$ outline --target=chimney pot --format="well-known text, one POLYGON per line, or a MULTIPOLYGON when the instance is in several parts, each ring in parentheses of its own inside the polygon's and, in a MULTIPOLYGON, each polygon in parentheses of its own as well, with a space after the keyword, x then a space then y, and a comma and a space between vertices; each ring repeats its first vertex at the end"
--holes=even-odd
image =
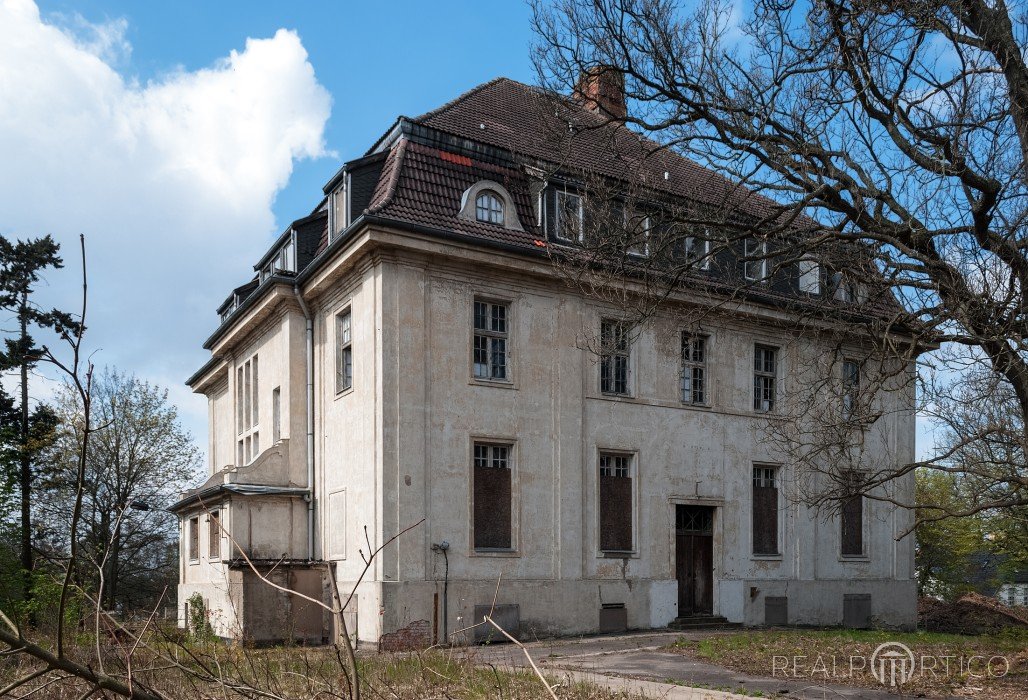
POLYGON ((622 120, 627 116, 627 110, 624 91, 624 74, 620 69, 609 65, 598 65, 587 69, 582 72, 573 93, 573 98, 585 108, 595 113, 602 113, 615 119, 622 120))

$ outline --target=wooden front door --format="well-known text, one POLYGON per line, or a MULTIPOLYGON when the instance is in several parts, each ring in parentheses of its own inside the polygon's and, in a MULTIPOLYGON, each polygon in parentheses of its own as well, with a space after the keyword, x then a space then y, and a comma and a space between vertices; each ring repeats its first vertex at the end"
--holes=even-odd
POLYGON ((713 614, 713 507, 701 506, 676 505, 676 575, 678 582, 678 603, 679 617, 699 614, 713 614))

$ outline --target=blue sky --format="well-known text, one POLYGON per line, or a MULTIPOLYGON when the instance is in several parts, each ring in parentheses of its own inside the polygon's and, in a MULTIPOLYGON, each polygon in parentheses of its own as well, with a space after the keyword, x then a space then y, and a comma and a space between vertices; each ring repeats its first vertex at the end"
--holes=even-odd
MULTIPOLYGON (((492 2, 130 2, 118 0, 0 0, 0 181, 0 232, 20 239, 50 233, 61 243, 67 260, 75 262, 78 233, 85 233, 89 256, 91 310, 87 343, 97 365, 109 364, 166 387, 200 446, 207 444, 206 400, 191 394, 182 382, 209 357, 200 346, 217 325, 215 310, 231 289, 251 277, 253 265, 280 230, 318 204, 322 186, 344 161, 361 155, 401 114, 418 115, 499 74, 531 82, 529 7, 519 0, 492 2)), ((66 309, 77 304, 76 266, 48 275, 40 301, 66 309)), ((31 386, 35 399, 46 399, 53 387, 41 376, 31 386)))
MULTIPOLYGON (((86 235, 90 261, 91 295, 88 344, 97 365, 109 364, 166 387, 199 445, 207 444, 206 400, 190 393, 182 382, 209 357, 200 346, 216 325, 215 309, 229 291, 252 276, 252 265, 287 223, 308 213, 321 197, 321 187, 343 162, 361 155, 400 114, 416 115, 440 105, 473 86, 501 75, 532 83, 530 9, 522 0, 410 2, 129 2, 125 0, 0 0, 0 190, 0 233, 23 238, 52 232, 73 262, 79 233, 86 235)), ((48 276, 41 301, 63 308, 75 307, 78 282, 73 267, 48 276)), ((32 386, 34 398, 45 400, 52 389, 41 376, 32 386)), ((920 448, 930 445, 928 425, 919 425, 920 448)))
POLYGON ((297 162, 288 184, 278 195, 273 208, 280 226, 307 213, 316 202, 322 187, 342 161, 361 155, 398 115, 416 115, 440 105, 471 87, 501 75, 527 82, 535 82, 530 57, 530 8, 522 0, 465 1, 461 0, 366 2, 155 2, 88 0, 73 2, 38 2, 43 15, 81 15, 87 22, 100 23, 120 19, 128 21, 125 37, 132 47, 130 59, 117 64, 121 73, 145 82, 179 66, 190 72, 210 65, 232 49, 242 49, 247 38, 272 37, 279 28, 296 29, 319 81, 333 97, 333 107, 325 129, 326 146, 339 156, 297 162))

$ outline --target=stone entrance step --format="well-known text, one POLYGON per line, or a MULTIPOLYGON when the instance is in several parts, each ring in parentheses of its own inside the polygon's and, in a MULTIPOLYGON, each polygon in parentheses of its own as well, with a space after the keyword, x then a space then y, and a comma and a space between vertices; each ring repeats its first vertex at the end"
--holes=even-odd
POLYGON ((667 625, 669 629, 678 631, 693 630, 716 629, 736 629, 742 627, 741 623, 735 622, 731 622, 721 615, 699 614, 683 617, 679 617, 667 625))

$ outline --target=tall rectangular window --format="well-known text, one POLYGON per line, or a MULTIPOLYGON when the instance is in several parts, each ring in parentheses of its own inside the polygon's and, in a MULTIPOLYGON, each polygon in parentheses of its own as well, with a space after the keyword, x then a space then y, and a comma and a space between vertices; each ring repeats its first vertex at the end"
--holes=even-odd
POLYGON ((752 484, 752 531, 753 553, 760 555, 779 555, 778 536, 778 499, 777 468, 768 466, 754 466, 752 484))
POLYGON ((601 321, 601 393, 627 395, 629 392, 629 363, 630 357, 629 334, 627 324, 615 321, 601 321))
POLYGON ((747 280, 758 281, 763 281, 768 277, 767 270, 768 262, 766 257, 767 249, 766 241, 754 238, 746 238, 744 245, 744 275, 747 280))
POLYGON ((633 550, 632 525, 633 518, 632 499, 632 456, 626 454, 610 453, 603 452, 599 458, 599 483, 600 551, 627 552, 633 550))
POLYGON ((252 381, 251 385, 252 395, 252 416, 251 425, 256 426, 259 422, 258 380, 258 356, 254 355, 252 359, 252 381))
POLYGON ((237 465, 248 464, 259 453, 259 441, 257 429, 259 420, 258 365, 258 355, 255 354, 239 366, 236 373, 236 402, 237 424, 239 436, 237 442, 237 465))
POLYGON ((756 344, 754 354, 754 388, 753 407, 755 411, 764 413, 774 411, 776 399, 777 349, 772 347, 756 344))
POLYGON ((853 494, 842 500, 841 505, 841 556, 864 556, 863 535, 863 495, 858 492, 860 487, 860 477, 856 474, 850 474, 847 480, 849 488, 853 494))
POLYGON ((243 366, 237 367, 236 380, 236 402, 237 424, 237 433, 242 434, 245 428, 244 414, 243 410, 244 400, 244 375, 243 366))
POLYGON ((510 549, 512 545, 512 504, 511 445, 475 442, 473 449, 473 540, 475 549, 510 549))
POLYGON ((681 354, 682 360, 681 383, 681 399, 683 403, 698 405, 705 405, 707 400, 707 383, 706 369, 707 355, 706 351, 707 337, 683 332, 681 336, 681 354))
POLYGON ((842 416, 844 420, 849 420, 853 418, 857 410, 860 385, 860 366, 856 361, 850 360, 844 360, 842 368, 843 375, 842 378, 842 416))
POLYGON ((220 547, 222 535, 220 525, 220 515, 219 511, 212 511, 209 516, 209 559, 216 560, 220 558, 220 547))
POLYGON ((582 200, 580 196, 559 190, 556 194, 556 209, 555 236, 560 239, 571 242, 580 242, 583 238, 583 217, 582 200))
POLYGON ((190 561, 197 561, 199 558, 199 539, 198 528, 199 524, 198 517, 193 517, 188 520, 187 531, 187 537, 188 557, 190 561))
POLYGON ((508 379, 507 360, 507 343, 509 335, 508 320, 508 308, 506 304, 481 301, 474 301, 473 366, 474 377, 479 379, 504 381, 508 379))
POLYGON ((352 388, 353 382, 353 360, 351 322, 351 309, 347 309, 336 316, 336 392, 338 393, 352 388))
POLYGON ((281 438, 281 392, 280 387, 276 387, 272 393, 272 441, 274 445, 279 442, 281 438))

